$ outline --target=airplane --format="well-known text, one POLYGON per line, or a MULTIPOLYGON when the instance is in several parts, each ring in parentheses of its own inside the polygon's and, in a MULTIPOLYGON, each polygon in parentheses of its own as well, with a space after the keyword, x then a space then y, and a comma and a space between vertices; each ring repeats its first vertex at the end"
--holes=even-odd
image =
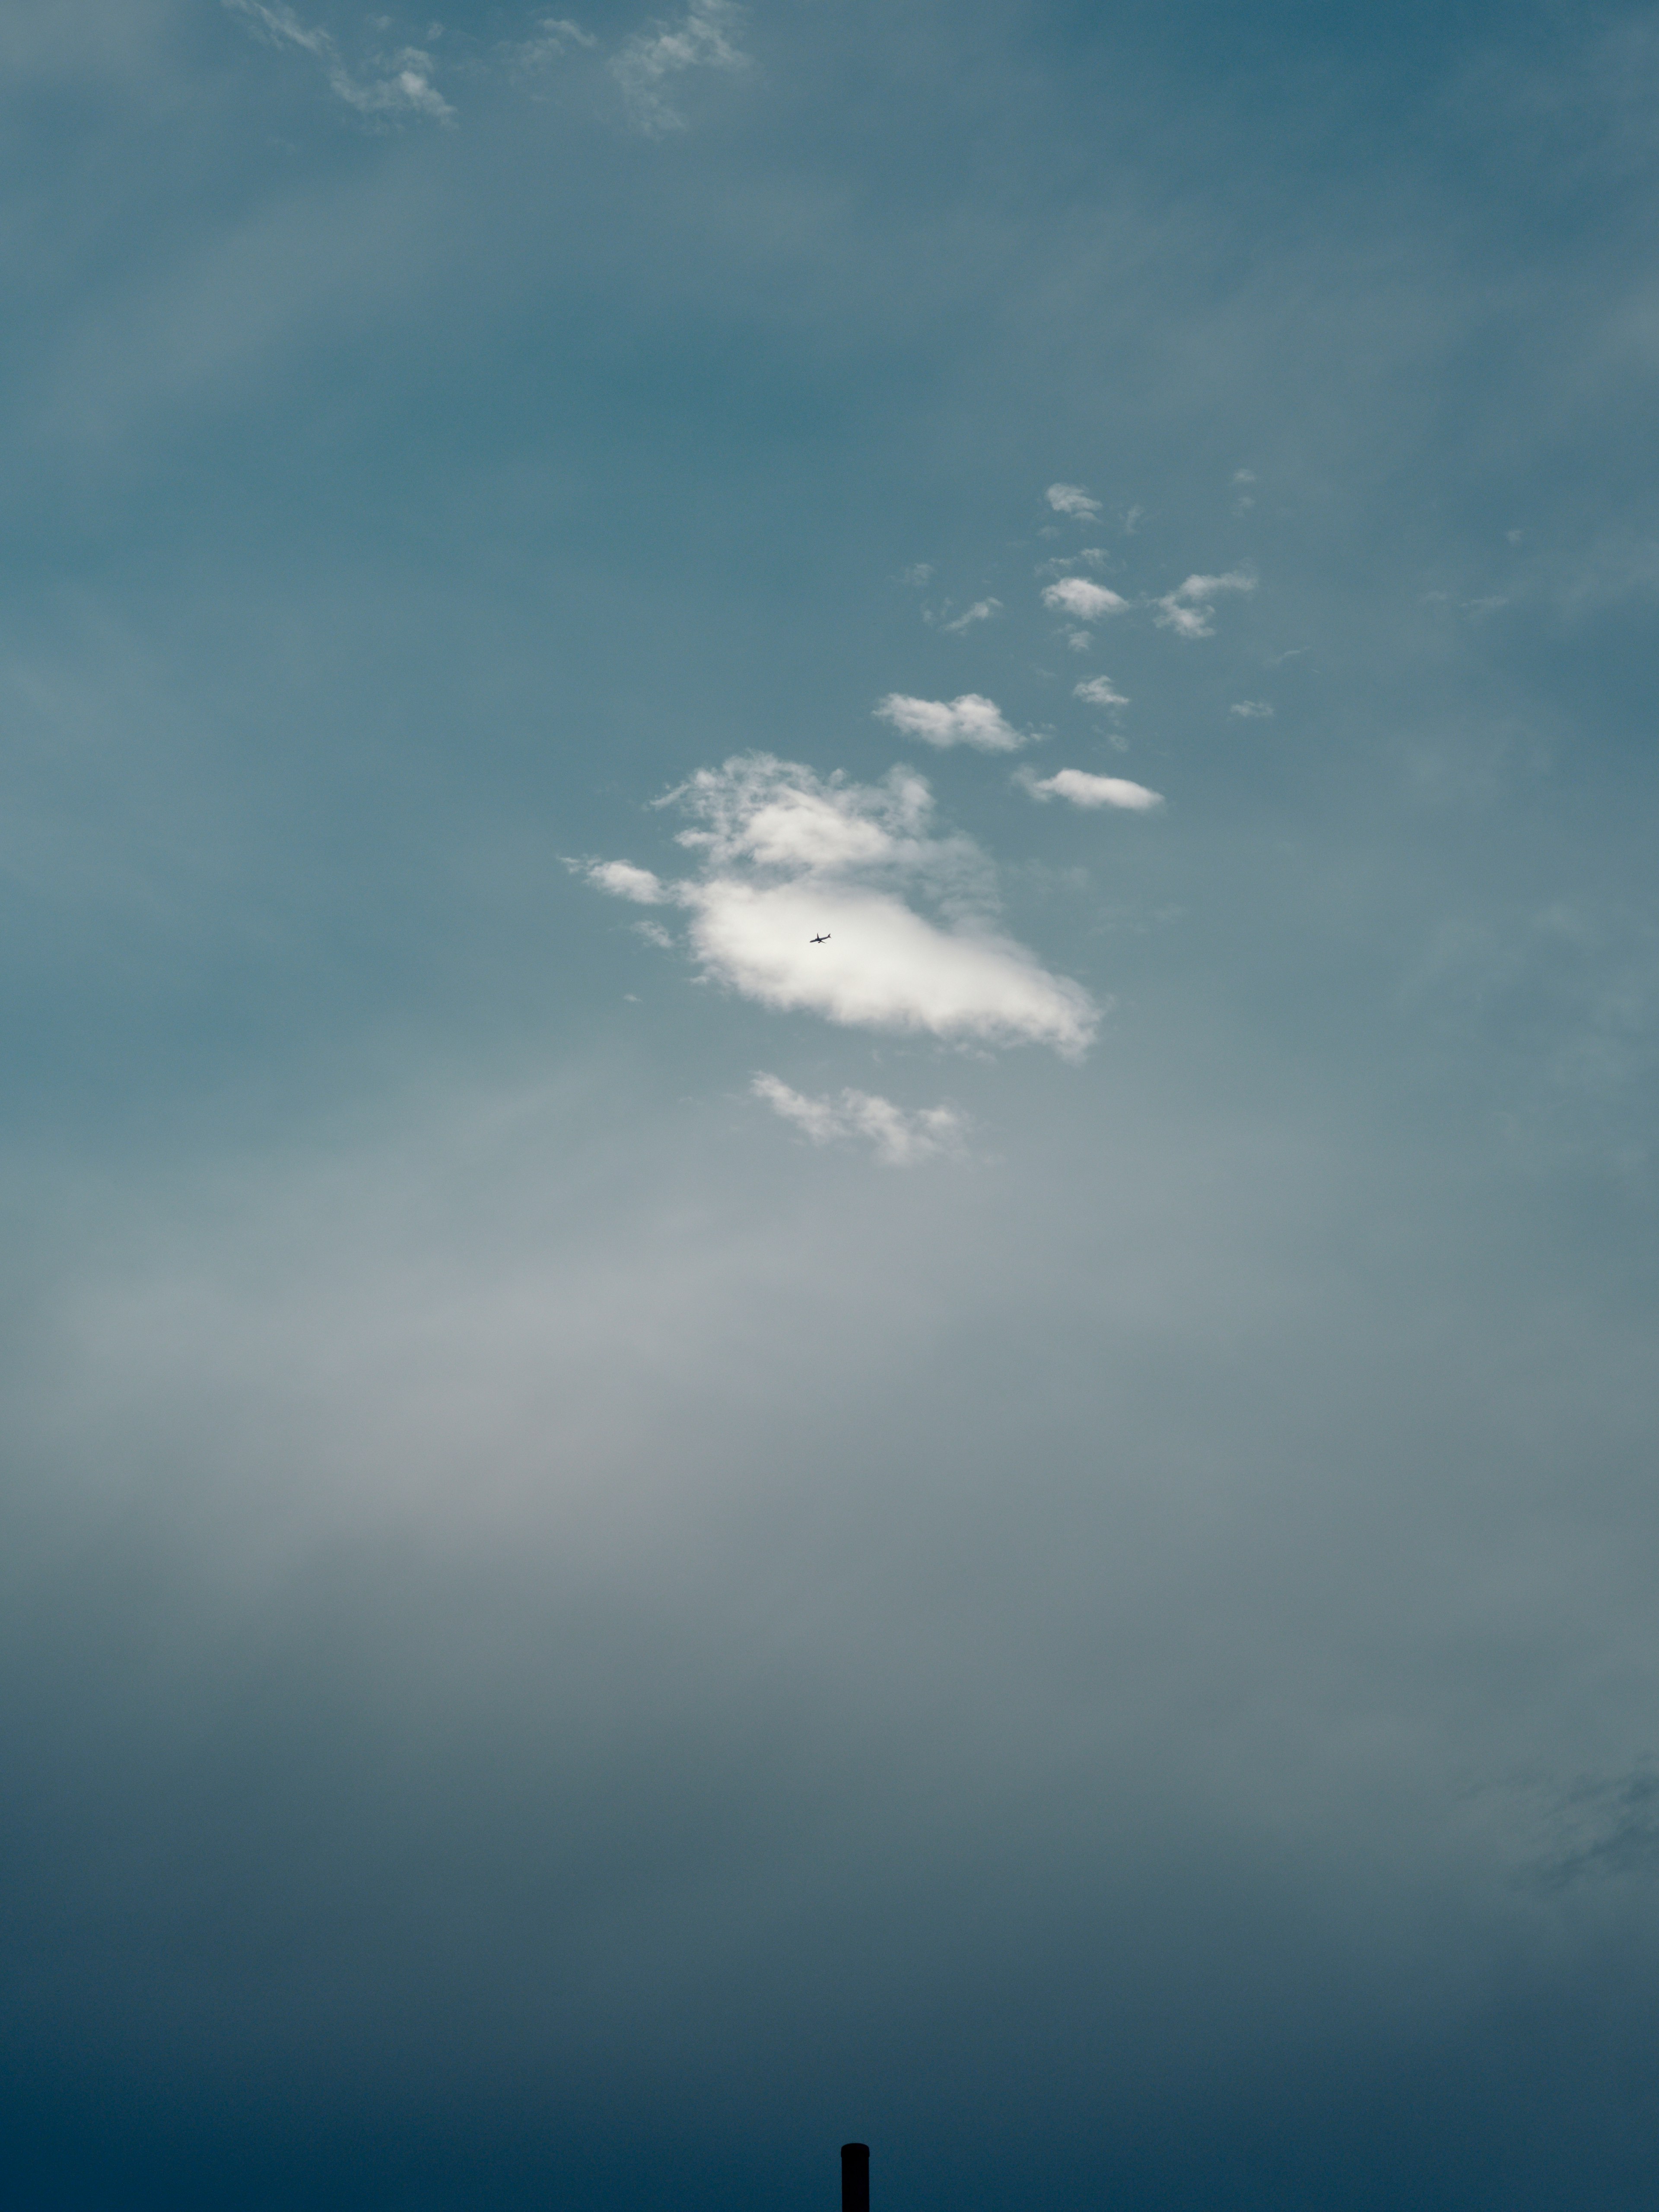
POLYGON ((815 945, 830 941, 830 933, 817 934, 809 942, 815 945))

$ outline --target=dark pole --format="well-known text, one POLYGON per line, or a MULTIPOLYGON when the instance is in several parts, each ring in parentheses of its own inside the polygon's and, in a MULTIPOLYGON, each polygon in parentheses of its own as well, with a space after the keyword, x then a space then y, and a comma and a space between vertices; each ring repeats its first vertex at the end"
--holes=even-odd
POLYGON ((867 2143, 852 2142, 842 2145, 842 2212, 869 2212, 870 2201, 869 2181, 870 2151, 867 2143))

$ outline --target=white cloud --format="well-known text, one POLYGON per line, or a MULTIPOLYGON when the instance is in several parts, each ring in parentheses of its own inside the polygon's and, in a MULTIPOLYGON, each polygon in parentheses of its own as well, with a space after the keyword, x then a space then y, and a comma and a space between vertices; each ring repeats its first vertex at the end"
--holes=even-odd
POLYGON ((669 892, 653 872, 620 860, 585 864, 584 872, 597 887, 612 895, 645 904, 663 903, 669 898, 669 892))
POLYGON ((1212 635, 1213 599, 1222 592, 1253 593, 1256 587, 1256 578, 1243 571, 1216 575, 1190 574, 1181 586, 1158 600, 1156 620, 1160 626, 1175 629, 1178 635, 1195 639, 1212 635))
POLYGON ((1056 796, 1085 810, 1108 806, 1130 811, 1152 811, 1164 805, 1163 795, 1133 781, 1067 769, 1041 780, 1028 772, 1018 779, 1033 798, 1043 802, 1056 796))
POLYGON ((1084 578, 1069 577, 1058 580, 1042 591, 1043 604, 1050 609, 1085 623, 1124 611, 1128 602, 1108 587, 1084 578))
POLYGON ((1246 700, 1232 703, 1229 709, 1230 714, 1246 720, 1264 720, 1273 718, 1276 710, 1272 703, 1263 701, 1246 700))
POLYGON ((751 1091, 817 1145, 861 1139, 870 1142, 884 1165, 908 1166, 943 1156, 960 1156, 968 1117, 947 1105, 908 1112, 881 1096, 844 1088, 836 1098, 806 1097, 769 1073, 757 1073, 751 1081, 751 1091))
POLYGON ((946 633, 960 633, 979 622, 989 619, 1000 611, 1001 602, 994 598, 988 598, 976 602, 959 617, 940 625, 946 633))
POLYGON ((1092 645, 1092 637, 1090 631, 1080 629, 1068 633, 1067 644, 1072 650, 1079 652, 1087 652, 1092 645))
POLYGON ((908 586, 919 588, 926 586, 934 574, 933 564, 927 562, 916 562, 901 573, 900 581, 908 586))
POLYGON ((948 702, 927 700, 894 693, 884 696, 872 711, 903 733, 944 750, 963 744, 986 751, 1017 750, 1033 739, 1009 725, 993 700, 969 693, 948 702))
POLYGON ((268 4, 266 0, 222 0, 224 7, 249 19, 256 32, 276 45, 294 46, 312 55, 322 64, 331 91, 363 114, 421 113, 443 122, 453 118, 454 112, 432 82, 433 58, 421 49, 408 46, 392 55, 375 57, 368 76, 355 75, 342 61, 334 39, 325 28, 305 27, 285 4, 268 4))
POLYGON ((896 769, 879 784, 860 786, 764 755, 748 755, 699 773, 658 804, 678 805, 691 819, 677 841, 700 856, 701 873, 670 884, 627 863, 585 863, 586 875, 601 889, 653 904, 667 898, 690 910, 691 948, 705 975, 775 1010, 811 1011, 836 1024, 994 1044, 1045 1043, 1069 1059, 1080 1057, 1093 1038, 1099 1011, 1080 984, 1047 972, 1035 955, 998 928, 994 868, 973 840, 932 835, 933 797, 925 779, 896 769))
POLYGON ((1087 520, 1096 519, 1100 512, 1100 501, 1088 494, 1083 487, 1057 482, 1048 488, 1046 496, 1048 505, 1056 512, 1087 520))
POLYGON ((749 58, 736 46, 728 34, 741 12, 732 0, 696 0, 677 27, 656 23, 650 30, 632 34, 609 65, 638 126, 651 131, 681 128, 684 121, 668 96, 667 84, 690 70, 701 67, 734 72, 749 66, 749 58))
POLYGON ((1074 686, 1073 696, 1090 704, 1104 708, 1127 705, 1131 702, 1127 696, 1115 690, 1109 678, 1103 675, 1079 683, 1074 686))

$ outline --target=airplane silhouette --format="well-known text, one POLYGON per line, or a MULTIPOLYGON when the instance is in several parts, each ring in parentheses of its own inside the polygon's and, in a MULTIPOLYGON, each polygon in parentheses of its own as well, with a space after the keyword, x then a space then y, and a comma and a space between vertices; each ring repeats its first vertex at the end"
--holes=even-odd
POLYGON ((815 945, 830 941, 830 933, 820 933, 809 941, 815 945))

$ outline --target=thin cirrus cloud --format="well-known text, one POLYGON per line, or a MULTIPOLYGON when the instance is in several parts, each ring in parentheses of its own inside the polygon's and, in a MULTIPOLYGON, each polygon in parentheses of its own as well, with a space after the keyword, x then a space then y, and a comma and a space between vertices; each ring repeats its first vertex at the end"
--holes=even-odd
POLYGON ((954 619, 943 623, 940 626, 944 632, 959 634, 978 623, 991 619, 1000 611, 1001 602, 994 597, 988 597, 976 602, 954 619))
POLYGON ((1101 502, 1080 486, 1064 483, 1055 483, 1048 487, 1046 493, 1047 501, 1053 511, 1085 520, 1094 520, 1100 513, 1101 502))
POLYGON ((222 0, 227 9, 246 19, 256 34, 277 46, 295 48, 312 55, 323 68, 331 91, 362 114, 422 114, 443 123, 453 120, 454 111, 433 84, 433 58, 422 50, 407 46, 391 55, 376 58, 370 74, 354 74, 343 62, 336 41, 325 29, 306 27, 281 0, 222 0))
POLYGON ((1068 1060, 1080 1058, 1093 1039, 1100 1012, 1081 984, 1054 974, 998 927, 994 869, 974 840, 933 834, 933 796, 924 778, 897 768, 879 783, 863 786, 759 753, 701 771, 657 804, 677 806, 690 818, 677 842, 700 857, 700 873, 672 883, 625 861, 579 863, 597 889, 644 904, 677 903, 689 910, 691 950, 705 975, 773 1010, 809 1012, 842 1026, 931 1036, 943 1042, 1047 1045, 1068 1060))
POLYGON ((1043 802, 1057 797, 1083 809, 1110 808, 1142 812, 1158 810, 1165 804, 1163 794, 1131 781, 1066 768, 1042 780, 1027 773, 1018 779, 1031 797, 1043 802))
POLYGON ((1085 578, 1073 576, 1060 579, 1044 588, 1042 596, 1045 607, 1085 623, 1125 611, 1128 602, 1109 588, 1085 578))
POLYGON ((1107 708, 1127 705, 1130 699, 1115 689, 1109 678, 1103 675, 1080 682, 1073 687, 1073 696, 1089 704, 1107 708))
POLYGON ((1173 591, 1158 599, 1155 619, 1159 626, 1172 629, 1178 635, 1193 639, 1213 635, 1213 600, 1223 592, 1251 593, 1256 589, 1256 579, 1247 572, 1237 571, 1217 575, 1191 574, 1173 591))
POLYGON ((684 118, 674 106, 668 88, 687 72, 700 67, 733 73, 749 66, 749 57, 736 46, 731 35, 740 11, 730 0, 697 0, 678 24, 634 33, 609 64, 611 73, 621 88, 632 118, 641 130, 652 133, 684 128, 684 118))
POLYGON ((1017 750, 1033 740, 1032 735, 1012 728, 992 699, 971 693, 946 702, 893 693, 885 696, 872 711, 902 733, 943 750, 963 744, 986 752, 1017 750))
POLYGON ((884 1097, 846 1087, 836 1097, 812 1097, 797 1091, 772 1074, 762 1073, 752 1078, 750 1091, 818 1146, 861 1140, 871 1145, 880 1164, 895 1167, 915 1165, 939 1158, 961 1157, 968 1121, 958 1109, 945 1105, 908 1112, 884 1097))

